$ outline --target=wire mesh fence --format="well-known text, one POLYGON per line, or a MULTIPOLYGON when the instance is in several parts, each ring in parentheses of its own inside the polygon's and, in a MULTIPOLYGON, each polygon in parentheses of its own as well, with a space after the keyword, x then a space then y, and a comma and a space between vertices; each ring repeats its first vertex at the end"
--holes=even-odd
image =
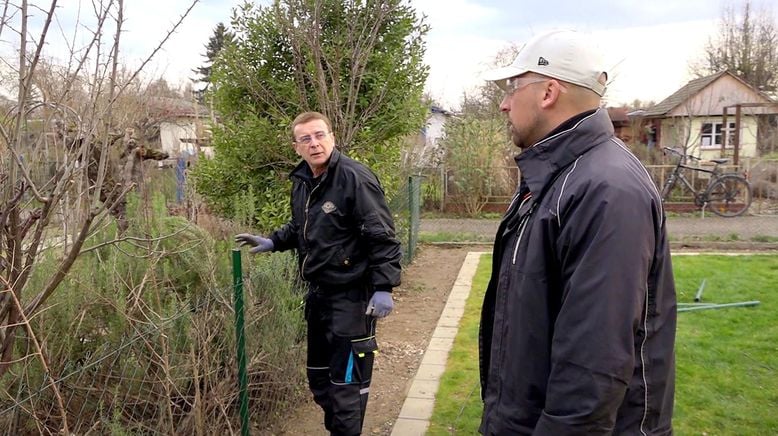
POLYGON ((421 212, 421 197, 422 175, 412 175, 405 178, 396 192, 389 201, 389 207, 393 214, 395 220, 396 234, 402 245, 403 251, 403 260, 406 264, 413 260, 418 243, 421 212))
MULTIPOLYGON (((422 184, 420 188, 422 209, 426 211, 455 212, 463 212, 467 213, 475 211, 502 212, 509 202, 520 180, 520 172, 517 166, 503 166, 483 168, 484 178, 467 181, 454 169, 442 165, 437 167, 426 167, 419 170, 422 177, 422 184), (474 203, 467 209, 469 203, 474 203)), ((748 176, 754 190, 754 201, 750 213, 758 214, 767 213, 772 214, 778 212, 778 159, 764 158, 743 158, 740 166, 720 165, 718 169, 724 172, 738 172, 748 176)), ((676 165, 645 165, 657 187, 661 188, 676 165)), ((710 173, 688 171, 687 175, 694 186, 702 189, 708 182, 710 173)), ((693 200, 691 193, 680 193, 674 200, 678 202, 689 202, 693 200)), ((702 168, 711 169, 710 165, 702 164, 702 168)))
POLYGON ((425 167, 418 170, 421 176, 420 199, 422 209, 428 211, 448 212, 472 214, 485 210, 498 209, 509 201, 519 180, 519 172, 517 166, 499 166, 477 169, 471 168, 467 174, 463 173, 453 168, 442 165, 437 167, 425 167), (491 203, 495 207, 488 207, 491 203))
MULTIPOLYGON (((94 247, 81 256, 42 309, 30 319, 22 317, 33 296, 56 272, 72 241, 68 232, 71 212, 55 216, 43 237, 45 241, 25 293, 4 286, 0 291, 0 309, 20 314, 15 321, 0 324, 0 342, 14 344, 6 350, 0 370, 0 435, 82 434, 240 434, 236 342, 228 260, 229 242, 192 225, 186 218, 169 214, 168 209, 182 208, 190 203, 188 197, 178 206, 170 206, 180 187, 175 169, 146 165, 145 184, 127 200, 128 234, 117 239, 116 228, 109 223, 95 228, 84 247, 94 247)), ((248 396, 252 434, 269 434, 304 394, 304 325, 296 261, 290 253, 250 258, 244 274, 248 396)), ((46 168, 32 166, 31 174, 47 177, 46 168)), ((64 201, 63 210, 77 203, 64 201)), ((231 229, 221 228, 221 232, 232 234, 231 229)))
MULTIPOLYGON (((106 434, 110 433, 155 434, 230 434, 239 432, 237 363, 230 287, 210 289, 195 302, 185 299, 163 305, 140 316, 122 315, 118 310, 108 316, 104 308, 83 315, 111 319, 111 328, 86 337, 78 328, 48 338, 37 352, 32 345, 36 335, 46 335, 47 327, 39 324, 51 320, 51 314, 30 324, 20 346, 28 349, 4 377, 0 390, 0 435, 45 434, 106 434)), ((263 265, 245 278, 249 408, 251 412, 253 433, 273 433, 270 429, 300 397, 300 387, 304 379, 302 351, 303 325, 300 307, 301 297, 293 285, 297 265, 290 256, 275 255, 266 258, 263 265)))

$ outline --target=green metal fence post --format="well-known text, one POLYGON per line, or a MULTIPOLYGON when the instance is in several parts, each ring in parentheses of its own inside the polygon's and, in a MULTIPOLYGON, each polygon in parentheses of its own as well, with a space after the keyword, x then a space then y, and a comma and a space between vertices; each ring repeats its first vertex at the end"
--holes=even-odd
POLYGON ((408 202, 409 214, 408 237, 408 242, 405 255, 407 263, 411 262, 415 256, 415 252, 418 242, 418 236, 419 232, 421 203, 420 184, 421 176, 409 176, 408 181, 408 202))
POLYGON ((241 253, 240 249, 233 249, 232 254, 234 294, 234 304, 238 367, 239 389, 239 405, 241 424, 241 435, 245 436, 249 436, 248 394, 247 383, 247 366, 245 348, 244 315, 243 286, 241 259, 241 253))

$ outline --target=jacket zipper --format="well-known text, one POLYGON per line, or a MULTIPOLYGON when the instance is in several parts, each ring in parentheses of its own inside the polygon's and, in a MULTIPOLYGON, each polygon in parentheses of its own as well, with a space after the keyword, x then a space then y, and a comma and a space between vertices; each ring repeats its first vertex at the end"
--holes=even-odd
MULTIPOLYGON (((312 196, 316 189, 320 186, 321 182, 312 188, 306 201, 304 213, 305 213, 305 219, 303 231, 303 238, 307 243, 307 226, 309 219, 309 207, 312 196)), ((300 271, 301 278, 306 281, 307 281, 304 274, 305 269, 305 265, 308 258, 309 253, 306 253, 301 266, 300 271)))
MULTIPOLYGON (((512 260, 512 265, 516 264, 517 253, 523 234, 528 223, 530 217, 534 211, 536 205, 533 205, 527 213, 520 219, 519 230, 519 234, 513 251, 512 260)), ((528 197, 525 201, 529 199, 528 197)))
MULTIPOLYGON (((513 210, 510 209, 513 205, 518 204, 516 212, 520 211, 527 201, 531 200, 533 196, 527 196, 520 202, 516 202, 521 193, 517 193, 508 208, 508 212, 505 216, 508 220, 513 210)), ((505 350, 502 346, 502 339, 505 337, 504 334, 500 336, 500 343, 498 347, 500 351, 496 364, 497 367, 495 373, 499 373, 504 359, 505 350)), ((532 213, 533 205, 531 210, 527 212, 524 216, 520 218, 519 227, 519 234, 516 246, 517 247, 521 239, 528 216, 532 213)), ((498 398, 497 402, 500 403, 502 394, 502 388, 498 386, 496 394, 498 398)), ((513 260, 513 264, 515 265, 516 254, 517 248, 514 247, 513 260)), ((505 328, 504 324, 505 322, 503 319, 500 329, 504 332, 505 328)), ((492 342, 492 347, 495 345, 492 342)), ((497 289, 495 292, 499 292, 497 289)))
MULTIPOLYGON (((509 204, 503 219, 507 218, 510 214, 512 211, 511 209, 521 194, 520 192, 517 192, 509 204)), ((519 208, 522 206, 527 199, 526 198, 519 204, 519 208)))

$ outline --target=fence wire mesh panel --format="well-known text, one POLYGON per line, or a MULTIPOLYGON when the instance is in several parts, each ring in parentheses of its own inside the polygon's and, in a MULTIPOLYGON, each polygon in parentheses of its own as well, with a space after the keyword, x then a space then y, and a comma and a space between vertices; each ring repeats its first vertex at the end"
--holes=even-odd
MULTIPOLYGON (((37 319, 30 322, 27 334, 19 338, 20 356, 3 377, 0 386, 0 435, 73 434, 240 434, 238 399, 238 370, 231 298, 232 287, 209 290, 198 296, 142 295, 134 306, 131 298, 95 297, 91 306, 80 309, 81 319, 61 319, 69 302, 57 300, 37 319), (63 320, 69 328, 51 329, 63 320), (33 345, 36 334, 40 350, 33 345)), ((249 409, 252 419, 251 434, 272 434, 274 426, 301 397, 304 380, 304 333, 299 285, 296 281, 296 263, 290 255, 267 256, 252 268, 255 272, 245 278, 249 409)))
MULTIPOLYGON (((425 167, 419 171, 423 176, 421 190, 421 206, 426 211, 454 212, 475 215, 479 212, 493 212, 500 213, 504 210, 516 188, 520 175, 518 168, 514 166, 483 168, 472 173, 482 173, 483 177, 465 177, 456 171, 442 165, 438 167, 425 167)), ((752 185, 754 201, 748 213, 753 214, 778 214, 778 159, 766 158, 743 158, 739 167, 724 164, 718 167, 721 172, 734 172, 746 175, 752 185)), ((645 165, 659 190, 675 167, 674 163, 664 165, 645 165)), ((696 189, 705 189, 711 174, 688 170, 684 174, 696 189)), ((693 202, 692 193, 677 189, 671 201, 676 202, 693 202)), ((702 164, 701 168, 710 169, 714 167, 709 164, 702 164)))
POLYGON ((396 234, 402 245, 403 253, 403 262, 407 264, 413 260, 418 242, 421 212, 421 183, 422 176, 418 175, 413 175, 404 179, 397 190, 394 196, 389 199, 389 207, 395 220, 396 234))
POLYGON ((418 242, 420 224, 421 206, 421 176, 410 176, 408 180, 409 210, 409 229, 408 242, 406 252, 406 262, 410 262, 415 257, 415 253, 418 242))
MULTIPOLYGON (((738 167, 726 164, 717 166, 720 173, 737 173, 747 177, 752 187, 753 202, 747 213, 754 215, 773 215, 778 214, 778 159, 754 158, 744 158, 738 167)), ((657 186, 661 190, 665 182, 674 169, 676 165, 646 165, 648 170, 657 186)), ((695 189, 701 191, 705 189, 709 182, 711 175, 702 171, 685 170, 684 175, 695 189)), ((680 181, 670 196, 668 203, 694 203, 693 194, 687 189, 682 189, 680 181)), ((707 162, 697 166, 704 169, 710 170, 715 167, 707 162)), ((688 166, 696 166, 693 162, 688 166)))
POLYGON ((744 159, 743 167, 748 177, 752 187, 754 200, 747 213, 759 215, 764 214, 778 215, 778 159, 752 158, 744 159))
POLYGON ((507 204, 514 193, 519 179, 519 172, 517 166, 502 166, 483 168, 470 168, 466 171, 458 170, 443 166, 422 168, 419 173, 423 175, 421 191, 421 202, 424 210, 431 211, 462 213, 473 215, 483 211, 493 212, 500 211, 503 206, 507 204))

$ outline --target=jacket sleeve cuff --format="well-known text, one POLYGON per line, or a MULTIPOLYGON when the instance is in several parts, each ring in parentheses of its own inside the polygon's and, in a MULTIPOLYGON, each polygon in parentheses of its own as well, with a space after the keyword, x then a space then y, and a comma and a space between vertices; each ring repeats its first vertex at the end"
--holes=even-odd
POLYGON ((268 236, 269 237, 267 238, 271 240, 273 244, 273 249, 272 247, 271 252, 281 251, 280 248, 280 242, 275 232, 274 232, 268 236))
POLYGON ((373 291, 376 292, 386 292, 391 293, 392 291, 392 287, 386 286, 374 286, 373 291))

